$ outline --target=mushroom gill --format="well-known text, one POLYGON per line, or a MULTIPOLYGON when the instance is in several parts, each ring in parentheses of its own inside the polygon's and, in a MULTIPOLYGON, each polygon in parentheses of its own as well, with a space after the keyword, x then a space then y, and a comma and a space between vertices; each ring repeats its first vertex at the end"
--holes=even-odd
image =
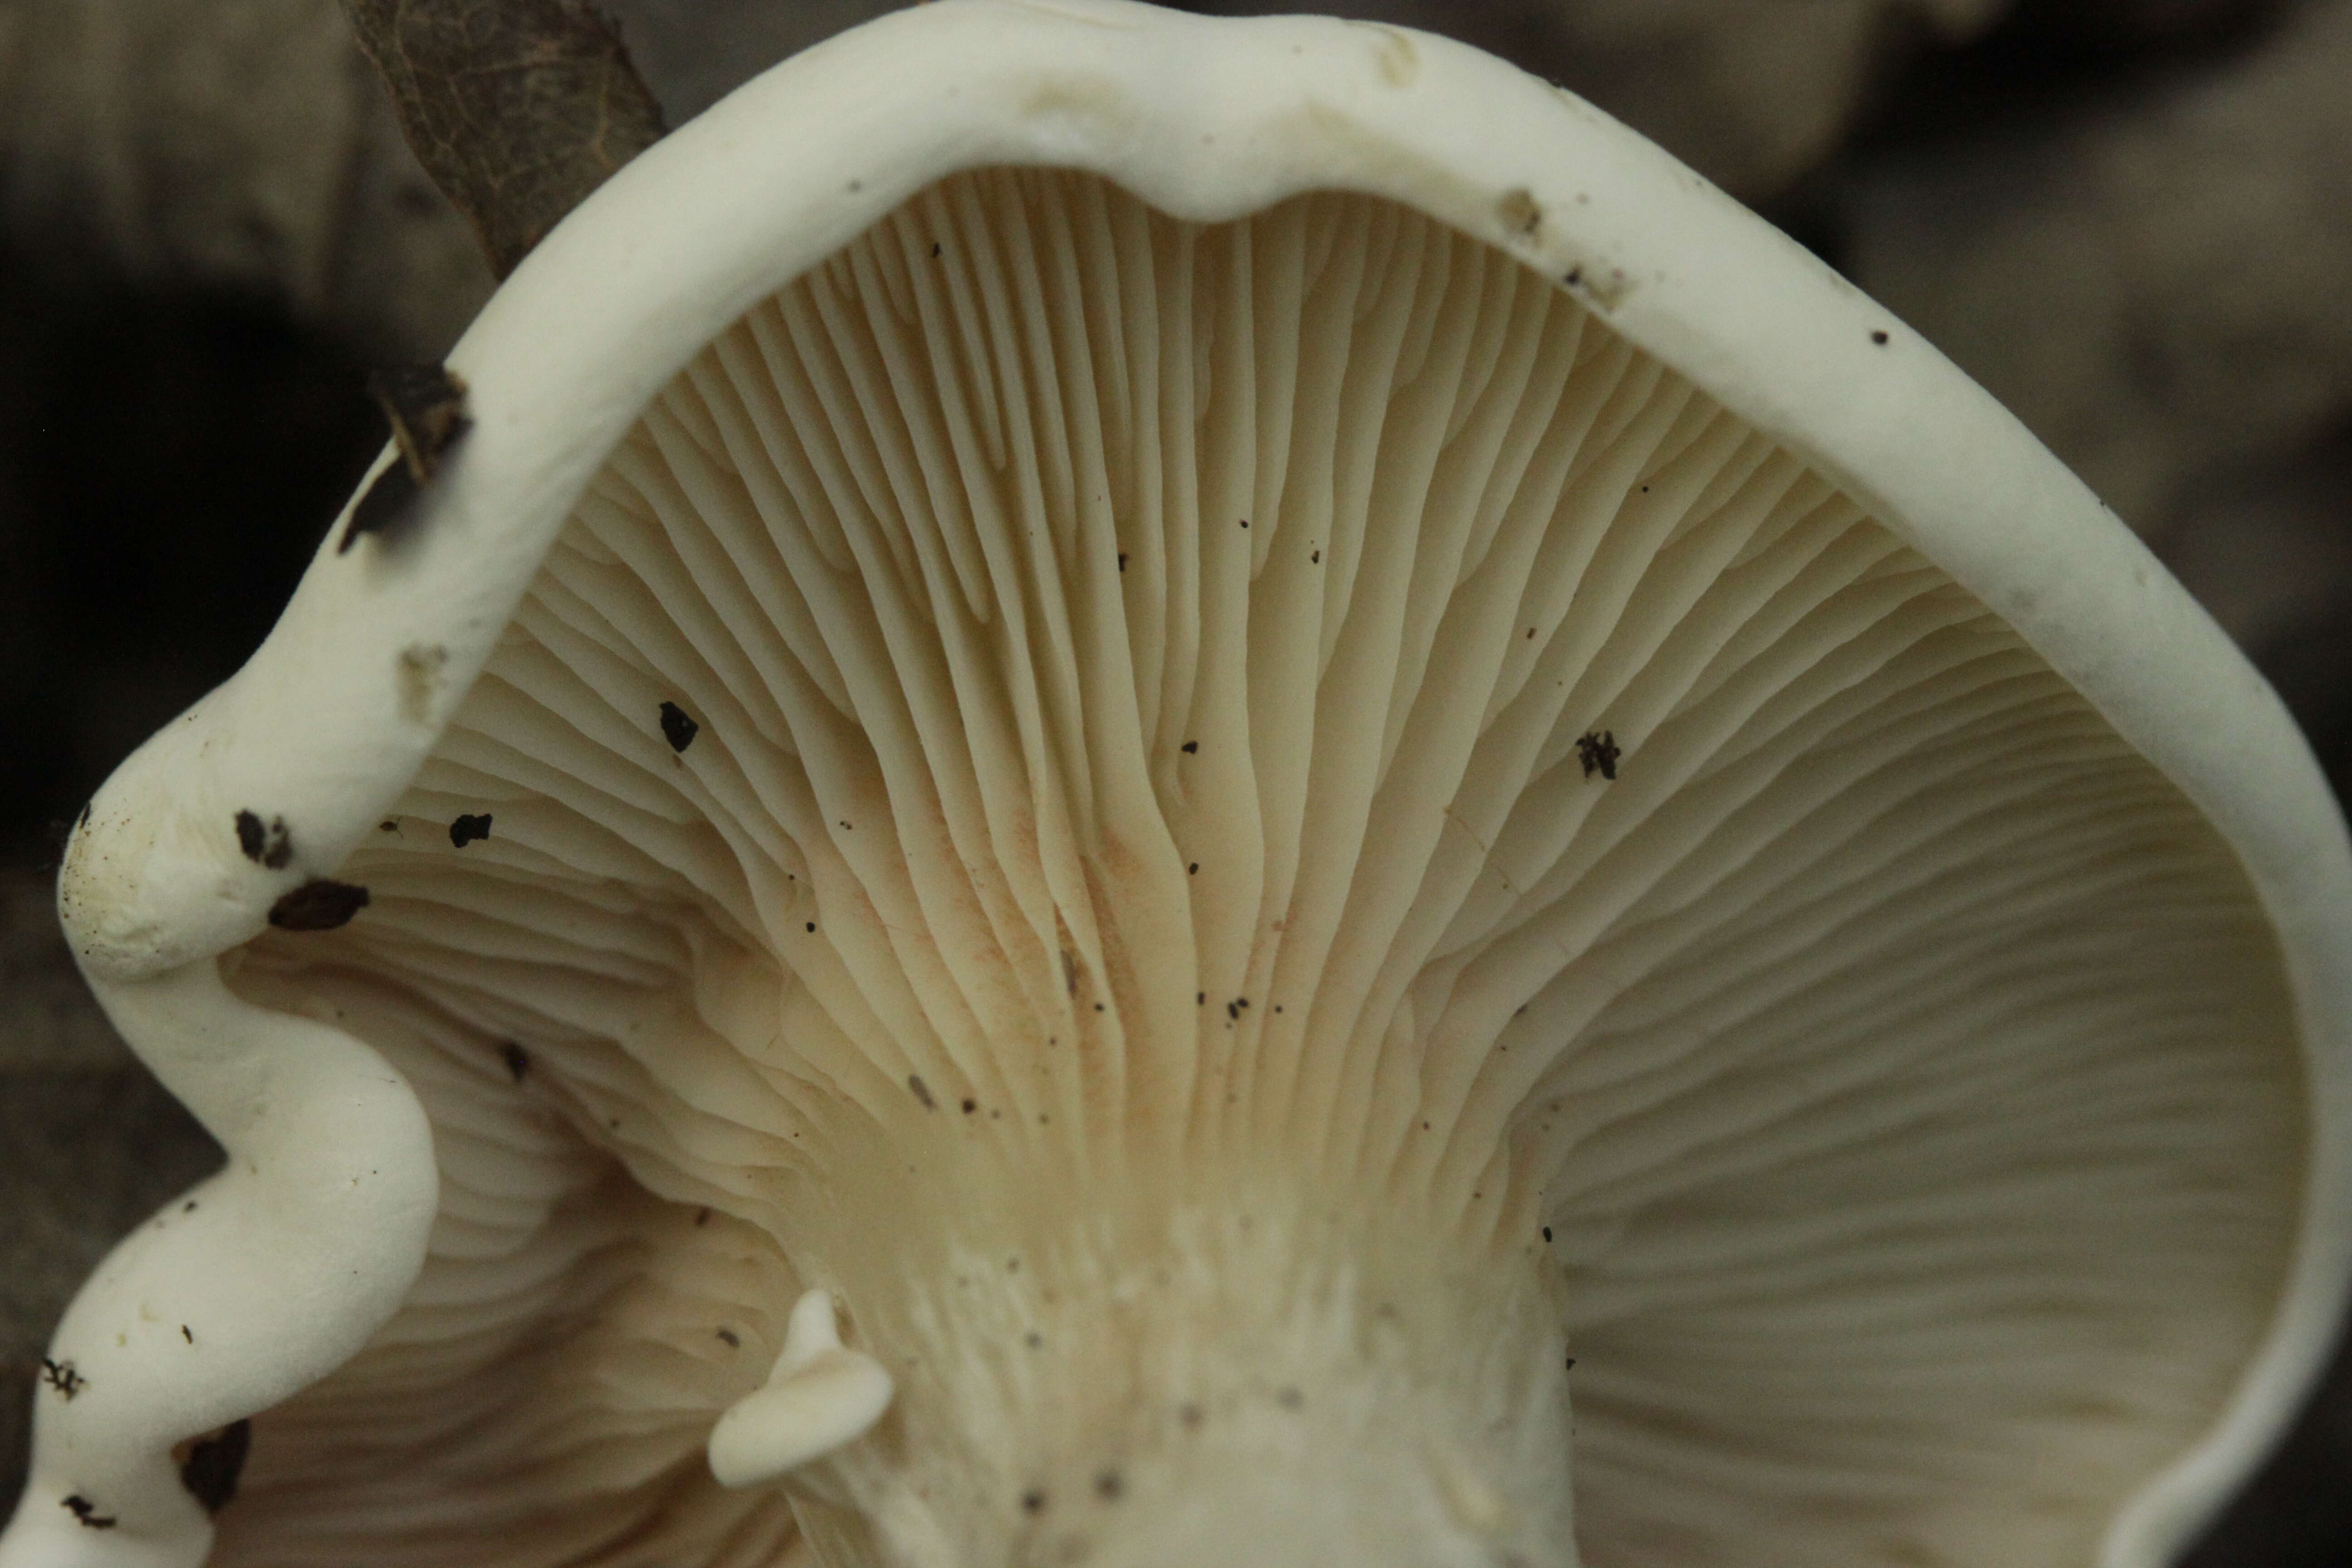
POLYGON ((2262 1337, 2289 1264, 2305 1142, 2295 1028, 2275 940, 2234 857, 2197 810, 2001 620, 1800 457, 1728 413, 1517 258, 1380 198, 1323 192, 1214 226, 1175 221, 1087 174, 985 169, 936 183, 707 345, 608 456, 424 771, 340 876, 373 899, 341 931, 263 935, 229 965, 248 1000, 331 1015, 409 1075, 436 1125, 444 1205, 426 1268, 400 1314, 343 1371, 258 1420, 240 1501, 221 1515, 220 1563, 762 1564, 1242 1562, 2080 1564, 2120 1507, 2205 1434, 2262 1337), (898 1391, 880 1426, 775 1487, 722 1489, 703 1459, 713 1421, 767 1378, 795 1298, 821 1286, 898 1391))

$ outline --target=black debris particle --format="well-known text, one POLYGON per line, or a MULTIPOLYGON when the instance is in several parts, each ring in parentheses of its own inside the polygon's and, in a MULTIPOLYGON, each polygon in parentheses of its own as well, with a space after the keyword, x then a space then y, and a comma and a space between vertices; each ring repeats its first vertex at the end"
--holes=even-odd
POLYGON ((399 829, 399 826, 396 820, 388 818, 379 822, 379 831, 397 833, 399 829))
POLYGON ((71 1359, 60 1362, 43 1357, 41 1363, 42 1369, 41 1377, 44 1384, 69 1403, 88 1384, 88 1380, 78 1373, 71 1359))
POLYGON ((909 1090, 925 1110, 933 1110, 937 1109, 933 1097, 920 1076, 910 1074, 907 1080, 909 1090))
POLYGON ((1094 1479, 1094 1489, 1097 1496, 1106 1501, 1116 1501, 1123 1495, 1124 1488, 1123 1477, 1118 1468, 1107 1468, 1098 1472, 1094 1479))
POLYGON ((687 751, 698 732, 700 725, 675 702, 665 700, 660 705, 659 722, 663 734, 674 752, 681 754, 687 751))
POLYGON ((383 368, 368 374, 365 389, 385 415, 403 462, 420 487, 436 475, 443 458, 471 426, 467 406, 467 389, 464 381, 440 364, 383 368))
POLYGON ((1313 551, 1310 555, 1310 563, 1319 564, 1321 552, 1319 548, 1313 551))
POLYGON ((1021 1499, 1021 1506, 1025 1512, 1035 1514, 1042 1512, 1047 1505, 1046 1494, 1041 1489, 1033 1488, 1024 1492, 1021 1499))
POLYGON ((1582 280, 1581 268, 1572 268, 1564 277, 1564 282, 1570 287, 1579 286, 1582 280))
POLYGON ((1251 526, 1248 519, 1244 518, 1239 520, 1239 526, 1243 529, 1246 530, 1251 526))
POLYGON ((806 931, 812 934, 817 930, 815 921, 807 921, 805 924, 806 931))
POLYGON ((941 256, 941 246, 940 242, 935 242, 931 245, 929 254, 931 258, 936 258, 941 256))
POLYGON ((183 1206, 183 1213, 188 1213, 194 1212, 198 1205, 195 1200, 187 1200, 183 1206))
POLYGON ((1541 1228, 1542 1238, 1548 1245, 1553 1241, 1553 1233, 1551 1227, 1547 1226, 1541 1228))
POLYGON ((962 1113, 968 1115, 973 1114, 977 1109, 976 1100, 966 1098, 961 1103, 962 1113))
POLYGON ((1606 780, 1614 781, 1617 776, 1617 763, 1622 753, 1613 736, 1613 731, 1604 731, 1596 732, 1588 732, 1578 739, 1576 745, 1584 777, 1591 778, 1596 771, 1606 780))
POLYGON ((193 1334, 188 1325, 183 1324, 181 1330, 184 1342, 193 1345, 193 1334))
POLYGON ((1205 992, 1196 992, 1196 1005, 1205 1005, 1205 992))
POLYGON ((1889 342, 1889 333, 1882 329, 1871 331, 1871 341, 1874 345, 1885 346, 1889 342))
POLYGON ((367 888, 324 879, 315 879, 282 895, 271 907, 268 919, 272 927, 291 931, 315 931, 337 929, 346 924, 371 901, 367 888))
POLYGON ((404 521, 418 493, 418 487, 404 463, 395 462, 386 468, 370 486, 353 510, 336 550, 339 554, 347 552, 362 535, 385 533, 396 531, 397 525, 404 521))
POLYGON ((210 1514, 215 1514, 234 1498, 251 1443, 250 1420, 240 1420, 191 1444, 180 1464, 180 1476, 183 1486, 210 1514))
POLYGON ((474 842, 487 839, 490 836, 493 819, 492 813, 461 814, 452 821, 448 832, 453 847, 460 849, 474 842))
POLYGON ((1200 743, 1195 740, 1183 742, 1180 748, 1181 752, 1190 754, 1198 752, 1200 743))
POLYGON ((1303 1394, 1300 1390, 1294 1386, 1286 1386, 1276 1391, 1276 1403, 1282 1407, 1287 1410, 1298 1410, 1304 1405, 1303 1394))
POLYGON ((119 1521, 114 1516, 100 1516, 96 1511, 96 1504, 76 1493, 61 1500, 61 1506, 72 1512, 80 1524, 88 1528, 102 1530, 114 1528, 119 1521))
POLYGON ((1197 875, 1200 866, 1198 862, 1190 863, 1188 873, 1190 875, 1197 875))
POLYGON ((1572 1370, 1577 1363, 1577 1358, 1570 1355, 1566 1357, 1564 1370, 1572 1370))
POLYGON ((284 868, 290 861, 292 851, 289 832, 283 817, 274 817, 266 826, 258 815, 249 810, 241 810, 236 814, 235 824, 240 849, 246 858, 273 870, 284 868))
POLYGON ((527 1079, 530 1066, 530 1059, 527 1051, 519 1043, 509 1040, 501 1043, 499 1050, 500 1057, 514 1083, 520 1084, 527 1079))
POLYGON ((708 1206, 698 1209, 694 1222, 696 1226, 699 1228, 706 1226, 710 1219, 712 1212, 708 1206))
POLYGON ((1128 552, 1118 552, 1117 561, 1118 570, 1122 573, 1126 570, 1128 560, 1128 552))
POLYGON ((717 1331, 717 1338, 731 1348, 740 1348, 740 1338, 732 1330, 722 1328, 717 1331))
POLYGON ((94 805, 86 803, 78 818, 77 826, 84 829, 89 826, 92 816, 94 808, 94 805))
POLYGON ((445 457, 472 426, 467 411, 466 384, 442 365, 392 367, 369 374, 366 388, 386 416, 400 458, 383 469, 355 507, 338 546, 338 553, 348 552, 362 535, 394 531, 412 515, 414 500, 438 472, 445 457))

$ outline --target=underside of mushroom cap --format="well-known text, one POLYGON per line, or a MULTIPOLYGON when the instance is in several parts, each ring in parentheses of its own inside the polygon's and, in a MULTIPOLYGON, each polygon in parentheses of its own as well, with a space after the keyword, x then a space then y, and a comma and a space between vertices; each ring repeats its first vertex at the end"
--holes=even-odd
MULTIPOLYGON (((221 1562, 772 1563, 799 1531, 831 1561, 1138 1563, 1221 1499, 1270 1562, 1360 1529, 1348 1561, 1570 1562, 1568 1387, 1575 1388, 1573 1530, 1587 1562, 2154 1562, 2252 1452, 2325 1333, 2337 1263, 2310 1195, 2342 1162, 2336 1041, 2305 1020, 2341 984, 2341 834, 2268 696, 2093 503, 1927 351, 1699 191, 1578 227, 1569 183, 1669 164, 1466 50, 1329 24, 1223 28, 1129 8, 971 5, 898 25, 944 57, 976 16, 1024 35, 1018 167, 960 171, 919 136, 875 198, 845 174, 793 240, 827 246, 588 327, 625 365, 583 394, 527 332, 593 221, 560 230, 460 351, 485 433, 402 542, 357 553, 389 607, 325 586, 185 741, 259 752, 321 616, 403 676, 365 766, 306 736, 244 787, 367 905, 345 927, 245 941, 222 965, 243 1002, 348 1030, 403 1075, 435 1125, 441 1219, 398 1313, 344 1370, 261 1420, 221 1562), (851 1346, 897 1380, 884 1424, 773 1489, 723 1490, 702 1467, 710 1428, 786 1352, 785 1315, 812 1286, 839 1296, 851 1346), (1220 107, 1142 109, 1159 27, 1180 59, 1316 47, 1305 100, 1391 156, 1373 181, 1341 136, 1248 158, 1209 211, 1205 152, 1149 179, 1152 132, 1238 133, 1220 107), (1714 224, 1769 278, 1732 290, 1825 331, 1947 426, 1900 465, 1813 360, 1768 387, 1738 311, 1641 272, 1714 224), (1594 155, 1572 174, 1437 175, 1451 132, 1403 159, 1377 103, 1436 79, 1458 114, 1470 86, 1594 155), (596 416, 543 449, 513 433, 568 395, 596 416), (1370 1510, 1352 1522, 1281 1504, 1307 1494, 1370 1510)), ((175 845, 138 819, 140 779, 112 786, 76 852, 130 889, 84 920, 96 974, 198 948, 219 916, 172 917, 175 845)), ((704 150, 749 124, 742 101, 699 130, 704 150)))

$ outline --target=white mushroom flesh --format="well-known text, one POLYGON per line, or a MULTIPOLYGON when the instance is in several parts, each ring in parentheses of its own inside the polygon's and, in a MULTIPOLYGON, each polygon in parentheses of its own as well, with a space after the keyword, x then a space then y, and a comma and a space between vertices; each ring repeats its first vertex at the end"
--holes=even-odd
POLYGON ((814 1548, 830 1563, 1517 1563, 1591 1564, 2085 1563, 2121 1502, 2203 1435, 2260 1340, 2290 1259, 2305 1136, 2295 1030, 2276 944, 2237 861, 2199 813, 2000 618, 1815 471, 1509 254, 1380 199, 1323 193, 1213 226, 1169 219, 1091 175, 982 170, 933 185, 707 346, 609 457, 436 751, 386 826, 338 873, 373 899, 342 931, 256 940, 231 975, 248 998, 332 1013, 410 1076, 438 1130, 443 1215, 409 1304, 343 1372, 259 1421, 241 1500, 221 1516, 220 1563, 766 1564, 814 1548), (821 1287, 897 1392, 875 1431, 765 1487, 721 1489, 704 1461, 713 1423, 767 1379, 794 1300, 821 1287), (453 848, 448 824, 478 813, 489 835, 453 848))

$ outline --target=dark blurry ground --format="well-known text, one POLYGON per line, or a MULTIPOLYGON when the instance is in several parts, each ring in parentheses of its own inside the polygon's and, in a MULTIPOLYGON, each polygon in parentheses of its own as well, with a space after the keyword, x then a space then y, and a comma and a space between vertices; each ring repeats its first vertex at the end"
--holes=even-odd
MULTIPOLYGON (((73 975, 48 909, 49 836, 136 742, 236 668, 266 629, 381 433, 358 385, 367 363, 437 358, 488 288, 467 237, 405 155, 331 0, 0 0, 0 1500, 17 1489, 30 1375, 58 1310, 113 1237, 209 1167, 211 1145, 123 1051, 73 975)), ((2352 783, 2352 0, 1367 0, 1326 8, 1455 34, 1586 94, 1765 212, 1926 332, 2011 406, 2146 536, 2281 688, 2340 792, 2352 783)), ((2191 1561, 2199 1568, 2337 1568, 2352 1560, 2352 1373, 2342 1361, 2299 1431, 2191 1561)), ((883 8, 882 0, 636 0, 612 5, 676 121, 768 62, 883 8)), ((1212 0, 1191 8, 1239 13, 1291 7, 1212 0)))

